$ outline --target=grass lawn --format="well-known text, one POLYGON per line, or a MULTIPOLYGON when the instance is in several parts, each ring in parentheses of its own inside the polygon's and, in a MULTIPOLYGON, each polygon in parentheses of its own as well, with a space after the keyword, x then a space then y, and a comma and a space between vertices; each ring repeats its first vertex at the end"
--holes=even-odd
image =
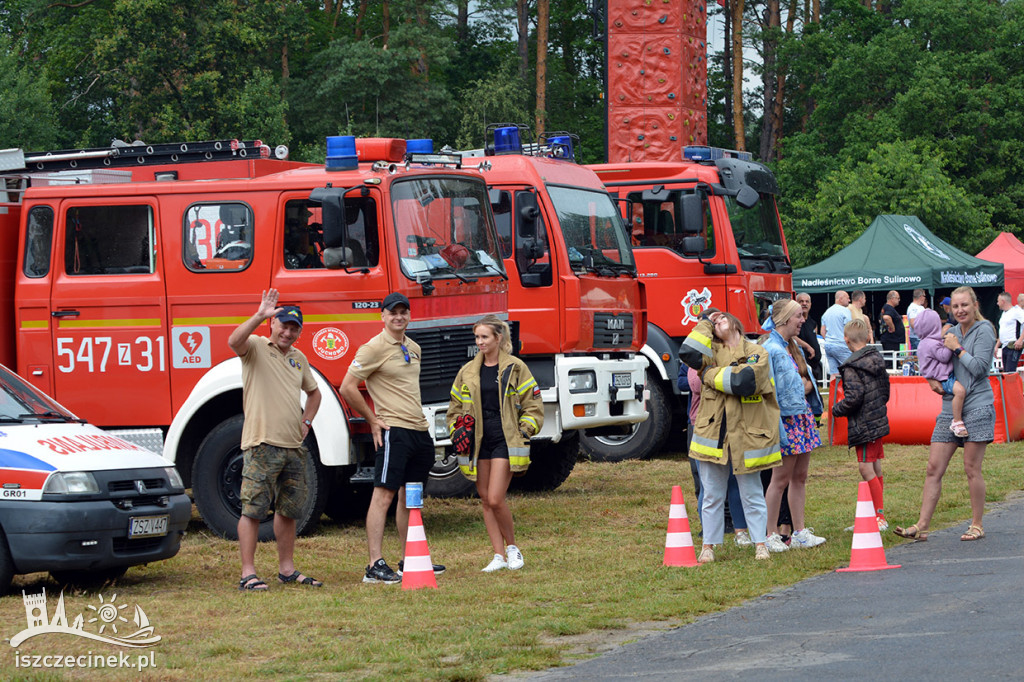
MULTIPOLYGON (((688 463, 681 454, 667 454, 651 461, 604 464, 581 462, 563 486, 552 493, 510 497, 526 568, 517 572, 480 573, 491 556, 477 500, 428 500, 423 518, 433 560, 448 565, 437 590, 402 591, 401 587, 360 583, 367 558, 362 524, 336 525, 326 520, 316 536, 298 539, 297 567, 327 583, 319 590, 277 583, 274 545, 261 545, 256 556, 261 575, 272 587, 268 594, 239 593, 237 544, 212 537, 196 519, 178 555, 171 560, 130 570, 124 578, 102 589, 64 594, 69 620, 82 611, 88 620, 100 598, 126 605, 122 634, 135 631, 131 618, 136 603, 143 608, 162 641, 154 647, 156 667, 152 672, 96 670, 75 672, 75 677, 112 679, 219 679, 238 676, 256 679, 364 679, 482 680, 491 674, 542 669, 571 661, 573 656, 595 649, 630 625, 659 623, 668 628, 849 563, 851 535, 842 530, 853 523, 859 479, 854 459, 844 447, 822 447, 813 455, 808 486, 807 522, 829 541, 819 548, 773 555, 771 562, 754 562, 752 548, 740 550, 727 539, 714 564, 695 568, 665 568, 662 563, 672 484, 682 484, 692 530, 699 530, 688 463)), ((884 463, 887 513, 891 524, 907 525, 917 519, 927 451, 925 446, 888 446, 884 463)), ((990 445, 984 467, 990 503, 1001 500, 1020 485, 1020 460, 1024 444, 990 445)), ((11 595, 0 600, 0 619, 7 639, 25 627, 21 589, 33 594, 47 588, 51 619, 60 587, 41 574, 17 578, 11 595)), ((954 458, 932 526, 934 530, 969 518, 969 506, 962 465, 954 458)), ((23 654, 109 654, 118 648, 63 633, 30 638, 17 649, 23 654)), ((62 680, 65 676, 14 668, 14 649, 0 656, 4 676, 62 680)), ((402 551, 392 525, 385 542, 385 557, 395 567, 402 551)), ((886 547, 901 541, 889 532, 883 535, 886 547)))

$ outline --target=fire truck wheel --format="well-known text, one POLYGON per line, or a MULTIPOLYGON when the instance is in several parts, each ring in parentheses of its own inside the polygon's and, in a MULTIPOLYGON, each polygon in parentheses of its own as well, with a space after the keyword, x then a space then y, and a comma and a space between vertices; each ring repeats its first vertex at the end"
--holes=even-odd
POLYGON ((549 441, 532 441, 530 456, 531 462, 527 471, 522 476, 514 476, 510 485, 510 491, 529 492, 553 490, 557 488, 567 479, 574 467, 579 455, 580 440, 576 431, 564 432, 561 440, 556 443, 549 441))
MULTIPOLYGON (((236 415, 222 422, 212 429, 199 446, 193 466, 192 489, 197 508, 208 527, 218 536, 230 540, 237 540, 237 525, 241 512, 240 492, 242 477, 243 455, 240 445, 243 415, 236 415)), ((315 440, 311 434, 306 443, 311 453, 306 463, 306 477, 309 497, 301 515, 295 521, 298 535, 309 534, 315 530, 327 501, 328 479, 325 468, 320 463, 315 440)), ((261 522, 258 535, 260 542, 274 540, 271 511, 261 522)))
POLYGON ((632 459, 646 459, 661 451, 670 434, 672 418, 672 414, 663 383, 648 371, 646 379, 650 395, 647 405, 649 416, 644 422, 627 427, 621 435, 604 434, 598 435, 584 431, 581 437, 581 450, 591 461, 606 462, 614 462, 632 459))
POLYGON ((430 496, 442 498, 447 497, 467 497, 475 494, 475 483, 464 477, 459 468, 455 454, 446 451, 444 459, 436 460, 425 487, 425 493, 430 496))
POLYGON ((9 589, 14 575, 14 564, 10 554, 5 535, 0 528, 0 596, 5 595, 9 589))
POLYGON ((122 577, 127 571, 128 566, 119 566, 93 570, 78 570, 54 571, 50 573, 54 580, 60 584, 86 588, 99 587, 122 577))

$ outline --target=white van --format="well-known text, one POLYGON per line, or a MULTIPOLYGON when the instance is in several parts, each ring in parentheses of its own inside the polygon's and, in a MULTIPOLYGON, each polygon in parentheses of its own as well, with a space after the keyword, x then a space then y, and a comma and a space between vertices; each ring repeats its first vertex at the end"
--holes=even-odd
POLYGON ((191 515, 191 505, 179 475, 169 461, 159 455, 111 435, 81 420, 13 372, 0 365, 0 595, 7 591, 15 574, 49 571, 60 582, 98 583, 121 576, 131 566, 174 557, 191 515))

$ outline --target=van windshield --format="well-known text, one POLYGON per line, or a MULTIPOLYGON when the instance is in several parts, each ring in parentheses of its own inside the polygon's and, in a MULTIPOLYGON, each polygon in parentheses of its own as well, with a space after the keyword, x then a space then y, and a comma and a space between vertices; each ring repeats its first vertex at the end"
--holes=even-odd
POLYGON ((29 421, 81 421, 71 413, 20 377, 4 367, 0 365, 0 423, 11 423, 29 421))
POLYGON ((441 278, 457 278, 468 282, 474 277, 499 275, 505 277, 485 184, 480 180, 450 176, 434 176, 395 180, 392 190, 392 206, 401 267, 406 276, 419 282, 441 278))
POLYGON ((575 272, 587 271, 614 276, 625 273, 635 276, 635 266, 630 243, 616 206, 607 192, 574 187, 547 185, 548 192, 555 209, 567 248, 570 264, 575 272))

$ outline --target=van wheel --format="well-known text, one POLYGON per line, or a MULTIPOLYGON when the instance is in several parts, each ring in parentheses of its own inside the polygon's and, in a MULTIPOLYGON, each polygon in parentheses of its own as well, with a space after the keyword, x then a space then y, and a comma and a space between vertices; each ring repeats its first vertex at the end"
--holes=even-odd
POLYGON ((429 496, 442 498, 449 497, 467 497, 475 494, 475 483, 467 478, 461 473, 455 453, 446 449, 445 458, 436 461, 431 470, 424 491, 429 496))
POLYGON ((127 566, 118 566, 92 570, 81 570, 51 571, 50 574, 54 580, 63 585, 69 585, 88 588, 99 587, 116 580, 124 576, 128 568, 127 566))
POLYGON ((5 595, 8 591, 15 573, 15 569, 13 561, 10 554, 5 535, 0 528, 0 596, 5 595))
POLYGON ((632 459, 646 459, 661 451, 670 436, 672 413, 663 383, 648 372, 646 378, 650 398, 647 403, 648 417, 644 422, 625 426, 621 434, 590 435, 585 429, 581 437, 581 450, 590 460, 600 462, 614 462, 632 459))
POLYGON ((557 489, 568 477, 573 469, 578 458, 580 442, 577 430, 562 433, 562 439, 557 443, 549 441, 535 441, 531 443, 530 466, 523 475, 514 476, 510 484, 510 490, 525 492, 545 491, 557 489))
MULTIPOLYGON (((242 479, 243 455, 240 445, 243 421, 243 415, 235 415, 214 427, 199 446, 193 466, 192 477, 192 491, 197 508, 210 530, 220 537, 230 540, 238 540, 237 526, 241 511, 240 491, 242 479)), ((311 454, 306 461, 306 478, 309 495, 296 523, 298 535, 311 534, 316 528, 327 501, 328 487, 326 471, 320 462, 314 438, 310 435, 305 442, 311 454)), ((260 523, 258 541, 273 541, 273 508, 260 523)))

